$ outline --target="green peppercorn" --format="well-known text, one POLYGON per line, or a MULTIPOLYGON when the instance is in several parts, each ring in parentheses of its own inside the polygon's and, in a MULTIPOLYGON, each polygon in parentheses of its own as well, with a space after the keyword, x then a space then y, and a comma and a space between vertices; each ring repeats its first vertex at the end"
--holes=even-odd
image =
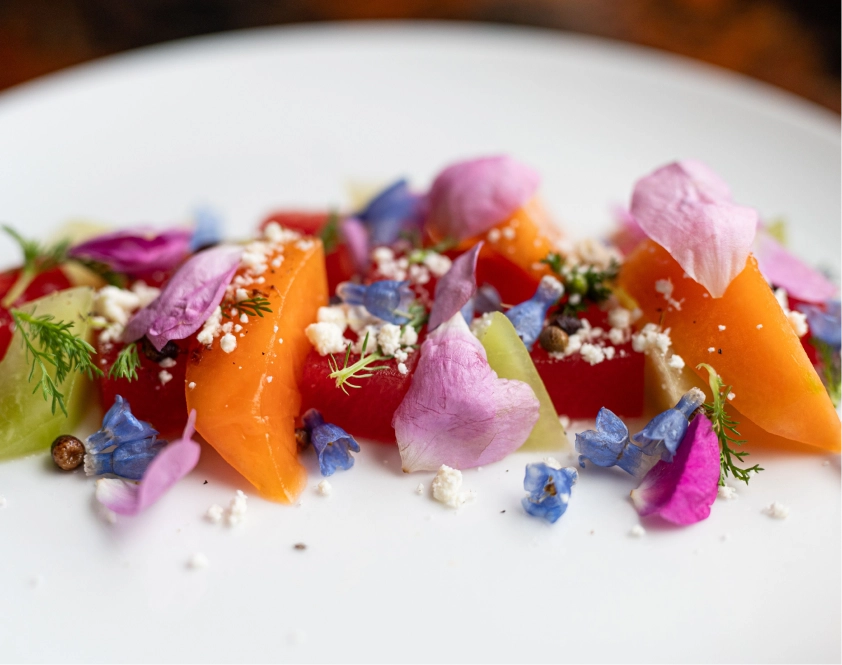
POLYGON ((560 328, 552 325, 548 325, 542 330, 539 337, 539 342, 544 349, 549 353, 562 352, 566 349, 569 339, 568 334, 560 328))
POLYGON ((85 448, 83 443, 76 437, 69 435, 61 435, 54 440, 51 446, 51 452, 52 458, 56 465, 63 470, 67 471, 74 470, 82 464, 85 453, 85 448))

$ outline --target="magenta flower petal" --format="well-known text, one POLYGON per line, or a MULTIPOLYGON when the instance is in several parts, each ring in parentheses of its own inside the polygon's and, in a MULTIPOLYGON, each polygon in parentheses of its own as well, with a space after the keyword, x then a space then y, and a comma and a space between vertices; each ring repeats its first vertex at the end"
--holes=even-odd
POLYGON ((118 479, 101 479, 96 482, 96 499, 113 512, 124 515, 135 515, 154 503, 179 480, 189 473, 197 465, 202 447, 192 439, 195 429, 196 411, 192 409, 181 439, 167 445, 151 462, 139 483, 134 483, 118 479))
POLYGON ((434 300, 429 317, 428 330, 431 331, 450 319, 476 294, 477 287, 475 275, 478 256, 483 244, 479 242, 472 248, 455 259, 447 273, 437 281, 434 300))
POLYGON ((754 209, 737 205, 732 202, 728 187, 721 178, 701 162, 689 160, 667 165, 638 181, 633 194, 630 212, 649 237, 664 247, 690 276, 705 287, 713 297, 721 297, 732 280, 744 269, 758 225, 758 215, 754 209))
POLYGON ((91 260, 105 264, 115 271, 133 274, 141 274, 159 270, 169 270, 175 267, 188 255, 193 232, 189 229, 173 229, 158 233, 154 229, 136 228, 118 231, 98 236, 73 247, 68 253, 71 257, 91 260))
POLYGON ((707 518, 710 513, 710 507, 716 499, 720 474, 720 450, 717 437, 708 418, 700 414, 691 422, 672 462, 659 461, 647 474, 639 487, 631 492, 631 498, 639 514, 643 516, 657 515, 670 522, 680 525, 689 525, 707 518))
POLYGON ((761 272, 767 280, 777 287, 783 287, 790 296, 802 301, 819 304, 831 299, 837 293, 837 287, 821 273, 806 264, 786 249, 767 233, 760 232, 755 245, 755 253, 761 272))
POLYGON ((447 167, 436 178, 428 195, 429 209, 428 225, 435 236, 459 241, 479 235, 505 220, 535 195, 541 178, 535 170, 507 156, 496 156, 461 162, 447 167))
POLYGON ((354 217, 348 217, 341 220, 339 226, 339 234, 342 241, 348 249, 354 265, 355 270, 359 274, 365 273, 368 267, 369 259, 369 236, 368 231, 362 221, 354 217))
POLYGON ((159 351, 171 340, 186 338, 201 327, 221 301, 226 289, 238 267, 243 248, 230 246, 219 246, 198 253, 185 262, 166 284, 157 298, 145 308, 139 310, 127 324, 123 339, 130 342, 146 336, 159 351))
POLYGON ((462 315, 457 311, 452 318, 438 327, 424 341, 409 391, 395 413, 393 421, 404 471, 436 470, 443 464, 459 469, 471 468, 500 460, 518 448, 526 441, 539 415, 539 403, 531 388, 521 381, 500 379, 489 366, 484 348, 471 333, 462 315))

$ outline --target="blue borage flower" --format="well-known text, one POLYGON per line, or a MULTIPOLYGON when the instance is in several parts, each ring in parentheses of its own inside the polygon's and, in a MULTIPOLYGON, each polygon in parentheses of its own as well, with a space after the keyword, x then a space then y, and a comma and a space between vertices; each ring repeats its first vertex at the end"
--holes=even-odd
POLYGON ((632 441, 639 446, 645 455, 654 455, 667 462, 671 462, 688 428, 691 414, 704 403, 705 396, 703 392, 697 388, 692 388, 682 397, 674 408, 667 410, 656 416, 645 426, 643 430, 632 437, 632 441))
POLYGON ((201 207, 195 211, 195 225, 189 245, 189 249, 191 253, 195 252, 200 249, 205 248, 219 244, 222 239, 222 221, 219 215, 211 209, 206 207, 201 207))
POLYGON ((579 464, 584 469, 586 460, 598 466, 605 467, 618 466, 631 475, 636 475, 643 462, 643 456, 655 456, 670 463, 686 433, 691 415, 704 401, 704 392, 693 387, 679 401, 676 406, 657 415, 641 431, 630 438, 626 425, 612 412, 604 407, 599 411, 596 421, 597 430, 587 430, 576 435, 575 448, 580 453, 579 464))
POLYGON ((343 429, 330 423, 326 423, 319 411, 310 408, 303 416, 303 424, 308 433, 310 442, 317 454, 321 472, 323 476, 330 476, 338 469, 346 470, 351 468, 355 462, 349 451, 359 452, 360 448, 356 440, 343 429))
POLYGON ((369 241, 371 246, 390 245, 399 239, 402 232, 419 228, 423 218, 423 213, 425 206, 425 200, 423 196, 410 192, 406 179, 401 179, 387 187, 370 200, 366 207, 353 215, 365 225, 369 232, 369 241))
POLYGON ((530 494, 522 499, 522 504, 526 512, 533 516, 543 518, 552 523, 556 522, 566 510, 571 494, 571 489, 578 479, 578 473, 574 468, 568 467, 559 469, 544 463, 533 463, 526 466, 524 482, 524 489, 530 494))
POLYGON ((557 302, 564 292, 564 288, 560 281, 551 276, 543 276, 536 292, 532 298, 509 309, 506 315, 512 323, 523 342, 530 352, 543 327, 548 309, 557 302))
POLYGON ((826 301, 824 310, 814 305, 799 305, 797 309, 806 314, 811 335, 838 351, 842 345, 842 307, 839 300, 826 301))
POLYGON ((630 474, 635 475, 641 466, 643 459, 643 451, 630 441, 628 429, 621 419, 608 409, 604 407, 597 413, 596 424, 596 430, 587 430, 575 436, 575 449, 580 453, 579 460, 580 467, 584 468, 586 460, 598 466, 605 467, 618 466, 630 474))
POLYGON ((344 282, 338 285, 336 292, 343 302, 350 305, 363 305, 370 314, 382 320, 397 325, 404 325, 410 322, 409 308, 414 300, 414 294, 407 281, 381 280, 368 285, 355 284, 350 282, 344 282))
POLYGON ((149 464, 163 447, 164 443, 157 440, 158 432, 148 423, 137 419, 131 412, 129 403, 118 395, 114 403, 103 418, 102 427, 85 441, 86 452, 84 466, 87 475, 98 475, 111 474, 133 480, 140 480, 149 464))

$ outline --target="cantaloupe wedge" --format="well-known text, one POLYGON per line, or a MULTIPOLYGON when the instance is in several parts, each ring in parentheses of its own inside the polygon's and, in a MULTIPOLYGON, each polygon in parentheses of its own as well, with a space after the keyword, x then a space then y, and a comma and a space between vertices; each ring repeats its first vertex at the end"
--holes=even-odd
POLYGON ((673 348, 699 376, 706 380, 704 370, 695 370, 698 363, 707 363, 714 367, 725 383, 731 385, 734 395, 732 404, 739 413, 767 432, 778 437, 838 452, 840 448, 840 420, 819 378, 768 285, 758 270, 755 259, 750 256, 744 269, 732 282, 722 298, 712 299, 703 286, 688 277, 667 251, 652 241, 644 241, 628 256, 621 269, 618 286, 643 312, 642 322, 661 323, 664 328, 670 328, 673 348), (655 288, 658 280, 669 280, 673 290, 669 297, 655 288))
POLYGON ((552 273, 548 266, 540 262, 551 252, 557 251, 560 232, 549 217, 539 200, 532 199, 514 212, 510 218, 498 225, 490 232, 485 235, 486 247, 511 261, 537 279, 552 273))
POLYGON ((197 410, 196 430, 267 499, 290 503, 297 498, 306 483, 306 471, 299 461, 294 430, 301 404, 301 396, 298 386, 305 359, 311 347, 304 331, 308 324, 315 322, 318 308, 327 304, 328 297, 323 248, 318 240, 288 242, 283 248, 281 266, 266 271, 264 284, 258 286, 269 301, 270 312, 261 317, 252 317, 236 335, 237 347, 226 354, 217 338, 210 348, 194 341, 186 374, 187 408, 197 410))

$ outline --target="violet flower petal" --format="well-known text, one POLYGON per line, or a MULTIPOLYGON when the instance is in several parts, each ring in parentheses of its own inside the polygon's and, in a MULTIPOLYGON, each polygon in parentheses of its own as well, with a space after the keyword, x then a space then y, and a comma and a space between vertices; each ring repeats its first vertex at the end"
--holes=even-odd
POLYGON ((508 156, 503 155, 460 162, 445 168, 435 179, 428 195, 429 206, 427 223, 435 236, 461 241, 483 233, 505 220, 534 196, 541 179, 536 171, 508 156))
POLYGON ((200 207, 195 214, 195 224, 189 245, 189 252, 194 252, 217 245, 221 242, 223 236, 222 231, 223 226, 221 217, 212 209, 205 207, 200 207))
POLYGON ((758 225, 758 215, 754 209, 737 205, 732 202, 728 187, 721 178, 701 162, 689 160, 667 165, 638 181, 632 197, 631 213, 649 237, 666 249, 690 277, 705 287, 714 298, 721 297, 733 279, 744 269, 758 225))
POLYGON ((124 515, 135 515, 154 503, 179 480, 189 473, 197 464, 200 456, 201 446, 192 440, 195 429, 196 411, 192 409, 181 439, 168 444, 152 461, 138 484, 118 479, 101 479, 96 482, 96 499, 113 512, 124 515))
POLYGON ((820 272, 809 266, 790 252, 767 233, 760 232, 755 243, 755 253, 759 268, 764 277, 775 286, 784 288, 790 296, 803 301, 816 304, 825 302, 836 294, 838 288, 820 272))
POLYGON ((477 261, 483 243, 479 242, 452 262, 450 270, 437 281, 434 300, 429 317, 428 330, 431 331, 450 319, 468 303, 476 292, 477 288, 475 276, 477 261))
POLYGON ((499 378, 489 366, 484 348, 471 332, 458 310, 451 319, 441 325, 425 339, 408 393, 396 411, 392 423, 395 430, 404 471, 436 470, 443 464, 459 469, 471 468, 500 460, 521 446, 527 439, 539 415, 539 403, 531 388, 524 382, 499 378))
POLYGON ((158 270, 170 270, 179 264, 189 252, 193 232, 189 229, 173 229, 158 233, 153 230, 141 228, 122 230, 98 236, 72 247, 67 254, 74 258, 87 259, 108 265, 113 271, 134 274, 147 273, 158 270))
POLYGON ((425 197, 411 192, 405 179, 401 179, 387 187, 372 198, 363 210, 359 211, 355 216, 364 223, 369 231, 372 246, 391 245, 400 237, 401 232, 419 228, 423 220, 426 204, 425 197))
POLYGON ((184 339, 200 328, 220 303, 227 287, 238 267, 243 250, 239 247, 219 246, 198 253, 185 262, 166 284, 157 298, 145 308, 138 311, 127 324, 123 337, 126 342, 136 341, 145 335, 159 352, 170 340, 184 339))
POLYGON ((631 498, 639 514, 643 516, 655 514, 670 522, 680 525, 689 525, 707 518, 710 513, 710 507, 716 498, 720 476, 720 450, 717 437, 708 418, 703 415, 697 415, 688 428, 684 438, 672 462, 659 461, 647 474, 639 487, 631 492, 631 498))
POLYGON ((797 309, 807 315, 807 319, 811 336, 823 342, 838 351, 842 345, 842 307, 839 299, 828 301, 823 309, 813 305, 799 305, 797 309))
POLYGON ((339 224, 339 234, 342 242, 348 249, 355 269, 358 274, 363 274, 368 270, 370 244, 368 231, 363 223, 358 219, 354 217, 348 217, 341 220, 339 224))

